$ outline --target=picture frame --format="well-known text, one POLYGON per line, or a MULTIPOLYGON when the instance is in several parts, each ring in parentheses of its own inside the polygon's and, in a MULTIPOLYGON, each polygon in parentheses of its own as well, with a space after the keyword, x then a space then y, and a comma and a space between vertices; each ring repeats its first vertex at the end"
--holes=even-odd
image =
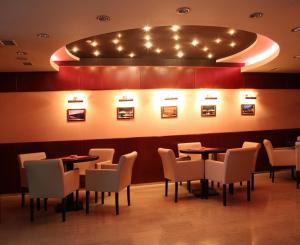
POLYGON ((256 115, 255 114, 255 104, 241 104, 241 115, 252 116, 256 115))
POLYGON ((117 119, 120 120, 125 120, 134 119, 134 107, 117 107, 117 119))
POLYGON ((85 121, 86 119, 86 109, 67 109, 67 121, 70 122, 85 121))
POLYGON ((161 106, 161 118, 177 118, 178 114, 177 106, 161 106))
POLYGON ((202 105, 201 108, 201 117, 216 117, 216 105, 202 105))

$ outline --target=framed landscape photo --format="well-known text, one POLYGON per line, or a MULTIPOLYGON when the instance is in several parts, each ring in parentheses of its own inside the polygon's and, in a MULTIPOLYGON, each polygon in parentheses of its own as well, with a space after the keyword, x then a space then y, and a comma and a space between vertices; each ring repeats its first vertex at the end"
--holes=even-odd
POLYGON ((248 115, 252 116, 255 115, 255 104, 241 104, 241 115, 248 115))
POLYGON ((77 121, 85 121, 86 119, 86 109, 67 109, 67 120, 68 122, 77 121))
POLYGON ((134 119, 134 107, 117 107, 117 118, 118 120, 127 119, 134 119))
POLYGON ((216 105, 202 105, 201 108, 201 116, 204 117, 216 117, 216 105))
POLYGON ((177 106, 161 106, 161 118, 177 118, 177 106))

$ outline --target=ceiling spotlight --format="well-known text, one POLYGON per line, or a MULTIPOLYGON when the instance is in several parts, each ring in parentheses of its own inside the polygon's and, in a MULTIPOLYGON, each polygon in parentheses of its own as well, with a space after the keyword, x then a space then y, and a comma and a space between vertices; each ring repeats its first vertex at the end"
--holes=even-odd
POLYGON ((220 38, 218 38, 214 41, 218 44, 222 41, 220 38))
POLYGON ((93 47, 95 47, 99 44, 95 41, 94 41, 90 43, 93 47))
POLYGON ((48 38, 51 36, 47 33, 38 33, 37 36, 39 38, 48 38))
POLYGON ((122 36, 121 32, 120 34, 119 32, 117 35, 118 38, 121 38, 122 36))
POLYGON ((145 32, 149 32, 151 29, 151 27, 147 25, 143 27, 143 29, 145 32))
POLYGON ((145 46, 148 50, 149 49, 154 45, 149 41, 148 40, 145 44, 145 46))
POLYGON ((89 39, 85 41, 87 42, 85 43, 91 44, 92 42, 93 41, 89 39))
POLYGON ((144 39, 148 41, 151 39, 150 35, 145 35, 144 39))
POLYGON ((118 44, 120 41, 120 40, 116 38, 117 39, 113 39, 112 41, 114 44, 118 44))
POLYGON ((188 7, 179 7, 181 8, 177 8, 176 11, 178 14, 183 14, 181 15, 186 14, 187 14, 192 10, 188 7))
POLYGON ((184 55, 185 54, 181 51, 180 51, 177 53, 177 57, 182 58, 184 55))
POLYGON ((251 14, 250 13, 249 18, 259 18, 263 17, 263 13, 261 12, 255 12, 251 14))
POLYGON ((129 57, 133 58, 135 55, 132 51, 129 55, 129 57))
POLYGON ((180 28, 181 27, 177 25, 173 25, 171 28, 171 29, 173 32, 177 32, 180 28))
POLYGON ((208 47, 205 46, 205 48, 204 46, 202 50, 205 52, 206 52, 208 51, 208 47))
POLYGON ((162 50, 159 48, 158 48, 154 51, 157 53, 161 53, 162 50))
POLYGON ((227 32, 229 33, 227 34, 234 35, 236 31, 234 29, 231 29, 227 32))
POLYGON ((298 26, 293 28, 290 30, 293 32, 299 32, 300 30, 300 26, 298 26))
POLYGON ((193 39, 191 43, 193 46, 197 46, 199 43, 200 42, 196 39, 193 39))
POLYGON ((95 52, 94 50, 94 55, 97 56, 101 55, 100 54, 100 53, 97 49, 95 52))
POLYGON ((28 54, 27 53, 23 51, 18 51, 15 53, 19 56, 23 56, 28 54))
POLYGON ((236 46, 236 43, 235 42, 231 42, 230 45, 232 47, 236 46))
POLYGON ((123 47, 122 46, 118 46, 117 49, 120 53, 123 49, 123 47))
POLYGON ((178 35, 174 35, 173 38, 174 40, 178 40, 179 38, 179 36, 178 35))
POLYGON ((210 52, 207 57, 208 57, 210 60, 213 56, 210 52))
POLYGON ((101 22, 105 22, 110 21, 110 16, 106 15, 98 15, 96 18, 97 20, 101 22))
POLYGON ((78 50, 78 49, 75 45, 72 49, 72 52, 76 53, 78 50))
POLYGON ((177 50, 181 49, 180 48, 180 45, 178 44, 177 44, 173 47, 177 50))

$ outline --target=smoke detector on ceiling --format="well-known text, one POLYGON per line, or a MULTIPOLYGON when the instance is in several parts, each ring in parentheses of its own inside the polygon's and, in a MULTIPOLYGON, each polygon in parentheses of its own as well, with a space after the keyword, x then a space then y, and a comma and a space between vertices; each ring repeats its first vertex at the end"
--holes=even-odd
POLYGON ((187 14, 192 10, 188 7, 179 7, 181 8, 177 8, 176 11, 177 13, 183 15, 183 14, 187 14))

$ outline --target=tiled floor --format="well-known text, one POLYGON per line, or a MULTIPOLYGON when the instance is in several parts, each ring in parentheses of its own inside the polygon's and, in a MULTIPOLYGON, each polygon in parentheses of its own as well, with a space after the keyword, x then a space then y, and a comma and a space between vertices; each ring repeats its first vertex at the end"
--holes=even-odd
MULTIPOLYGON (((132 186, 132 207, 126 207, 126 190, 120 194, 120 215, 115 217, 114 196, 106 197, 106 202, 104 206, 100 204, 91 206, 90 214, 86 216, 84 211, 67 213, 67 219, 65 223, 61 223, 61 216, 53 211, 56 200, 49 201, 49 207, 47 212, 42 210, 36 213, 35 222, 30 224, 29 215, 28 198, 26 208, 20 208, 19 196, 2 196, 2 220, 0 226, 0 244, 117 244, 121 245, 130 244, 144 245, 163 244, 207 244, 211 245, 226 244, 264 244, 300 244, 300 190, 296 189, 295 182, 291 179, 290 172, 281 172, 276 179, 276 183, 272 184, 267 174, 256 175, 256 188, 253 193, 251 202, 246 202, 246 187, 236 186, 234 196, 228 195, 228 207, 222 207, 222 195, 211 197, 207 200, 196 198, 187 192, 184 185, 179 188, 179 200, 176 205, 173 200, 174 185, 170 185, 168 197, 164 197, 164 188, 162 184, 138 186, 132 186)), ((197 183, 194 183, 193 187, 197 187, 197 183)), ((84 191, 80 197, 84 198, 84 191)))

